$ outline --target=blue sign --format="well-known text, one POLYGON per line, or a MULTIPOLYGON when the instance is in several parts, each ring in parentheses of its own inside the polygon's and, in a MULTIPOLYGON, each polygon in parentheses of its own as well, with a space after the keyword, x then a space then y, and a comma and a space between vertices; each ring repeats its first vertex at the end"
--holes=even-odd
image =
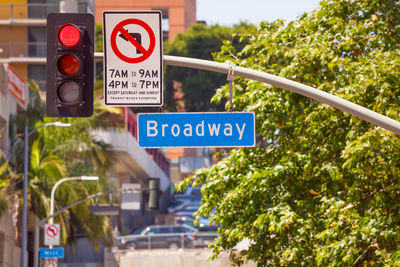
POLYGON ((64 248, 39 248, 39 257, 42 258, 63 258, 64 256, 64 248))
POLYGON ((216 112, 212 113, 164 113, 138 114, 138 141, 140 147, 238 147, 255 146, 255 115, 251 112, 216 112))

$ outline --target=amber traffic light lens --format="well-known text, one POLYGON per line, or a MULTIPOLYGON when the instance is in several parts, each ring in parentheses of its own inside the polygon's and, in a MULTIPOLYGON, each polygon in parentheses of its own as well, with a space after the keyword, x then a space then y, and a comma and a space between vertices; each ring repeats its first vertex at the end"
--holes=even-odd
POLYGON ((57 63, 58 70, 64 75, 68 75, 68 76, 76 74, 78 72, 80 65, 79 59, 74 55, 71 54, 67 54, 60 57, 57 63))
POLYGON ((58 87, 58 95, 61 101, 65 103, 74 103, 77 101, 78 101, 79 96, 80 86, 76 83, 72 81, 68 81, 63 83, 58 87))
POLYGON ((63 26, 59 29, 57 37, 60 43, 65 46, 70 47, 77 45, 80 40, 81 36, 81 34, 79 30, 76 26, 69 24, 63 26))

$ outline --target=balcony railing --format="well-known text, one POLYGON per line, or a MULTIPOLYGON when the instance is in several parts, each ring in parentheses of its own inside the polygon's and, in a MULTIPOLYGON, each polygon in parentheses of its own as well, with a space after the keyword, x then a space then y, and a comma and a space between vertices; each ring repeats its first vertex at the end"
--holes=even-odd
POLYGON ((59 12, 59 4, 33 3, 25 4, 27 3, 15 3, 11 4, 0 4, 0 20, 3 19, 45 19, 49 13, 59 12))
POLYGON ((2 51, 0 54, 0 58, 21 57, 46 57, 46 43, 44 42, 7 42, 3 43, 0 43, 0 51, 2 51))
MULTIPOLYGON (((146 151, 153 159, 156 163, 163 171, 166 175, 168 177, 170 177, 170 163, 161 150, 156 148, 147 148, 146 151)), ((129 108, 123 108, 124 111, 125 127, 132 135, 137 141, 137 123, 136 114, 132 112, 129 108)))

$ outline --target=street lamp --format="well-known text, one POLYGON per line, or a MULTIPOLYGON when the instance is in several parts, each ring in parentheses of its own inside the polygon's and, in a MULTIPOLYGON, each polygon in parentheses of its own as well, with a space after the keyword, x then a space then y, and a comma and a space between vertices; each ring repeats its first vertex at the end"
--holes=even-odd
POLYGON ((24 145, 24 170, 23 193, 23 197, 22 218, 22 222, 21 245, 21 255, 20 266, 25 267, 25 253, 27 244, 26 240, 27 234, 27 199, 28 177, 28 140, 31 135, 39 129, 45 127, 49 126, 62 127, 69 127, 72 125, 68 123, 56 122, 52 122, 44 124, 34 128, 29 132, 28 119, 26 119, 25 122, 24 145))
MULTIPOLYGON (((50 207, 50 215, 48 216, 52 216, 54 212, 54 200, 55 192, 58 186, 62 183, 68 181, 76 180, 89 181, 96 181, 100 178, 97 176, 81 176, 77 177, 68 177, 60 179, 53 187, 51 192, 50 207)), ((54 217, 51 217, 49 220, 49 224, 53 224, 54 222, 54 217)), ((48 247, 52 248, 52 244, 48 247)))
MULTIPOLYGON (((52 216, 54 212, 54 201, 55 191, 58 186, 62 183, 68 181, 76 180, 89 181, 96 181, 100 178, 97 176, 81 176, 77 177, 69 177, 60 179, 53 187, 51 192, 50 207, 50 215, 48 216, 52 216)), ((54 222, 54 217, 51 217, 49 220, 49 224, 53 224, 54 222)))

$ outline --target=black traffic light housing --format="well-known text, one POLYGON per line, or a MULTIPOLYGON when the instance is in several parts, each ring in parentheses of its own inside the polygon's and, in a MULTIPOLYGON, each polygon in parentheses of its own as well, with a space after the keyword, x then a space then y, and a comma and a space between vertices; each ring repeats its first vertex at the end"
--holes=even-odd
POLYGON ((148 208, 151 210, 158 210, 159 206, 159 179, 158 179, 153 178, 149 179, 149 191, 148 208))
POLYGON ((88 117, 92 115, 93 111, 94 61, 94 15, 87 13, 50 13, 47 18, 47 62, 46 66, 47 72, 46 107, 46 115, 52 117, 88 117))

